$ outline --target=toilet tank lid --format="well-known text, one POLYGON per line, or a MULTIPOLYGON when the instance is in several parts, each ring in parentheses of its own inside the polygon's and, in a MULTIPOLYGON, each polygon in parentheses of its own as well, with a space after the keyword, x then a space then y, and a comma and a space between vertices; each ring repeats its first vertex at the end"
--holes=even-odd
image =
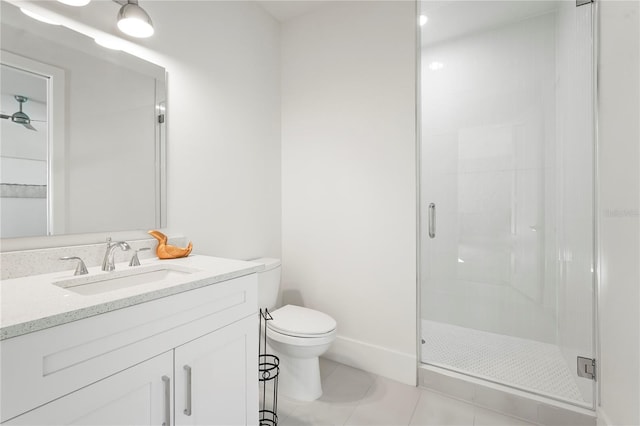
POLYGON ((254 259, 250 260, 251 262, 260 263, 265 265, 265 267, 264 271, 267 271, 275 268, 281 266, 281 262, 280 259, 272 258, 257 258, 259 259, 254 259))

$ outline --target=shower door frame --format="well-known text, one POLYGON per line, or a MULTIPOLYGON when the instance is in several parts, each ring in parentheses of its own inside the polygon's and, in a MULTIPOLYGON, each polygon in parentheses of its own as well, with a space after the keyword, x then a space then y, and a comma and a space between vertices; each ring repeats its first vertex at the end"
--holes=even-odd
MULTIPOLYGON (((599 152, 598 121, 599 114, 598 107, 598 81, 600 62, 600 17, 599 0, 576 0, 576 7, 591 7, 591 126, 593 155, 591 160, 593 173, 591 185, 592 207, 592 264, 593 268, 591 288, 592 293, 591 338, 592 344, 591 352, 596 363, 594 382, 592 386, 593 395, 590 407, 569 402, 563 399, 529 390, 524 390, 519 387, 440 366, 433 366, 468 378, 478 380, 539 397, 589 410, 595 412, 600 402, 601 385, 599 378, 600 342, 599 311, 600 279, 601 267, 599 251, 599 223, 600 219, 598 189, 599 176, 598 157, 599 152)), ((422 153, 423 140, 422 127, 422 42, 420 25, 416 25, 415 35, 416 45, 415 81, 416 89, 415 127, 416 137, 416 196, 418 201, 416 205, 416 225, 417 233, 416 256, 417 269, 416 274, 416 377, 416 381, 420 387, 420 367, 433 365, 422 360, 422 299, 423 267, 422 256, 427 251, 423 246, 423 231, 429 224, 429 201, 422 196, 422 178, 423 174, 422 153)), ((416 24, 421 14, 421 0, 415 0, 416 24)))

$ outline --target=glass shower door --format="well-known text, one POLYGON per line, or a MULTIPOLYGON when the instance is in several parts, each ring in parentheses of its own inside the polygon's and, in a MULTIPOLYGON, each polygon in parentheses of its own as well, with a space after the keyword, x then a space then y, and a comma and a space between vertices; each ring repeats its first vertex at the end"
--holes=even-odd
POLYGON ((421 165, 422 240, 421 267, 422 362, 582 406, 593 407, 594 386, 591 380, 577 376, 576 357, 593 358, 593 257, 594 253, 593 212, 594 147, 593 130, 592 5, 577 7, 573 2, 444 2, 423 2, 423 13, 429 17, 423 29, 421 87, 422 128, 421 165))

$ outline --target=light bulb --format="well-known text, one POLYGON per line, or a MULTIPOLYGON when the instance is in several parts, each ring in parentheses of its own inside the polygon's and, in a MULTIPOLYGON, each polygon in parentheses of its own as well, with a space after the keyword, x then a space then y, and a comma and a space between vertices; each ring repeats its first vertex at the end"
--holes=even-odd
POLYGON ((152 21, 146 12, 139 5, 132 3, 128 3, 121 8, 118 14, 118 18, 117 27, 123 32, 133 37, 142 38, 150 37, 154 32, 152 21))
POLYGON ((422 26, 428 21, 428 17, 425 15, 420 15, 419 18, 419 25, 422 26))
POLYGON ((125 33, 133 37, 142 38, 150 37, 154 32, 153 27, 146 23, 137 19, 123 19, 118 22, 118 28, 125 33))

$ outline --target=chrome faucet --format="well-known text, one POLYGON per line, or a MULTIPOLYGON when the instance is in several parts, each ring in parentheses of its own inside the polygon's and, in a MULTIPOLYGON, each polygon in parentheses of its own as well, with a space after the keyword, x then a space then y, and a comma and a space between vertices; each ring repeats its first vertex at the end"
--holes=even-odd
POLYGON ((107 238, 107 247, 102 266, 102 271, 111 271, 115 270, 114 255, 115 249, 119 248, 123 251, 128 251, 130 248, 129 244, 124 241, 112 242, 111 238, 107 238))
POLYGON ((89 274, 88 273, 88 271, 84 262, 80 257, 72 256, 64 256, 66 257, 61 257, 60 260, 76 260, 78 261, 76 269, 73 276, 89 274))

